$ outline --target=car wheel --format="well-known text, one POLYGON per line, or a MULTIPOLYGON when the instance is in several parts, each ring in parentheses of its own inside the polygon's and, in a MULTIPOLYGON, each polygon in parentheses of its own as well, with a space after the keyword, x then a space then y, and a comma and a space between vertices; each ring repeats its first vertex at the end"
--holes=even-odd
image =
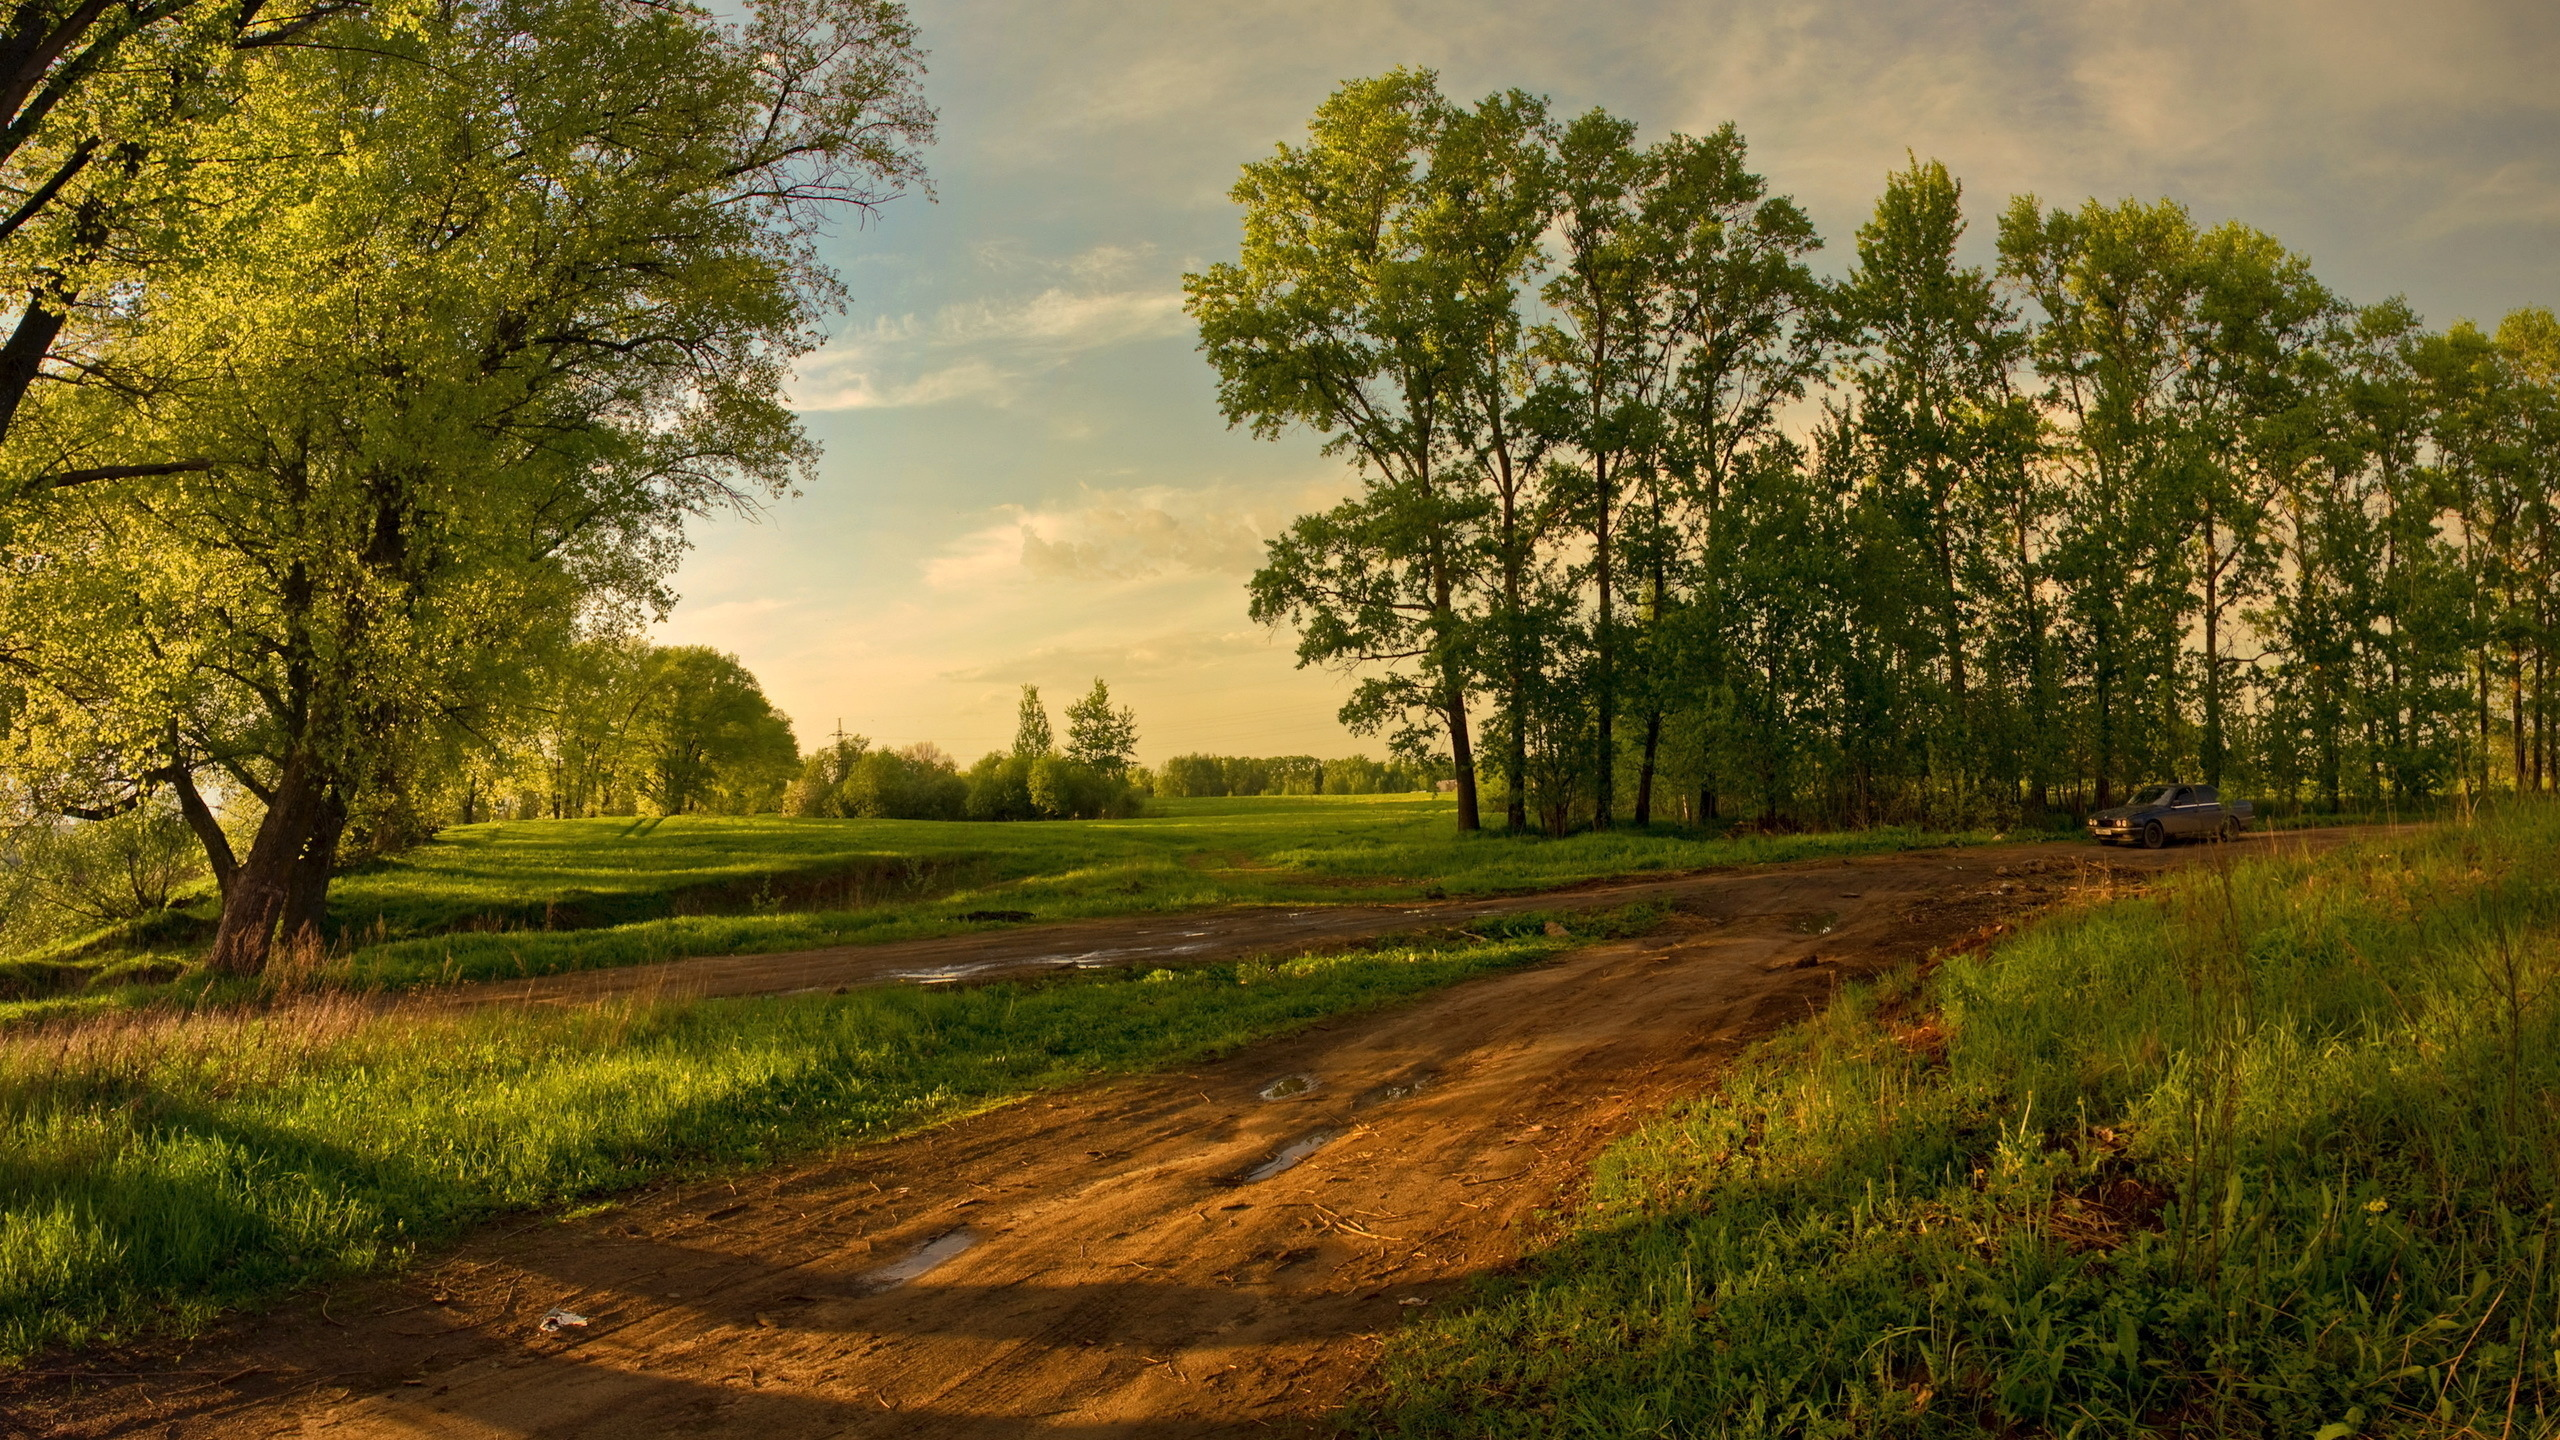
POLYGON ((2217 839, 2226 843, 2237 840, 2240 827, 2235 819, 2227 818, 2222 821, 2217 829, 2217 839))
POLYGON ((2164 847, 2168 838, 2165 829, 2157 820, 2145 822, 2141 834, 2142 845, 2146 848, 2156 850, 2164 847))

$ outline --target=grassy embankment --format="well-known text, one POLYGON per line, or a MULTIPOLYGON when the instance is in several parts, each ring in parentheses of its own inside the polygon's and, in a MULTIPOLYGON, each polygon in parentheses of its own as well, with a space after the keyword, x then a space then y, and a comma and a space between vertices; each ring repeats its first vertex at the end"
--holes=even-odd
MULTIPOLYGON (((501 822, 449 829, 432 842, 342 877, 333 888, 334 978, 366 988, 532 975, 713 954, 772 952, 966 932, 999 922, 964 917, 994 910, 1045 920, 1174 911, 1231 903, 1339 903, 1532 890, 1594 878, 1887 850, 1958 839, 1901 829, 1736 839, 1674 828, 1550 838, 1457 835, 1450 800, 1430 796, 1282 797, 1158 802, 1146 818, 1010 824, 721 817, 501 822)), ((36 960, 18 994, 57 993, 36 1003, 5 1004, 9 977, 0 973, 0 1017, 129 1004, 168 993, 148 986, 71 995, 86 975, 36 960)), ((109 982, 141 962, 91 940, 79 960, 109 982)), ((188 954, 162 946, 154 978, 165 979, 188 954)))
POLYGON ((1192 1061, 1323 1018, 1367 1009, 1651 921, 1649 912, 1503 916, 1476 939, 1418 940, 1293 959, 976 989, 870 989, 835 995, 436 1016, 373 1010, 339 998, 263 1011, 148 1012, 0 1036, 0 1358, 198 1324, 217 1311, 318 1281, 380 1269, 495 1212, 601 1197, 663 1175, 748 1166, 823 1146, 886 1137, 1082 1079, 1192 1061), (1572 938, 1546 935, 1547 919, 1561 918, 1572 938))
POLYGON ((2560 1426, 2560 1254, 2553 1254, 2560 1144, 2560 810, 2542 806, 2362 844, 2318 859, 2280 858, 2182 874, 2153 895, 2059 917, 1984 955, 1848 994, 1825 1014, 1754 1052, 1720 1089, 1608 1151, 1589 1201, 1527 1274, 1401 1336, 1363 1428, 1397 1436, 1594 1436, 2349 1435, 2538 1436, 2560 1426))

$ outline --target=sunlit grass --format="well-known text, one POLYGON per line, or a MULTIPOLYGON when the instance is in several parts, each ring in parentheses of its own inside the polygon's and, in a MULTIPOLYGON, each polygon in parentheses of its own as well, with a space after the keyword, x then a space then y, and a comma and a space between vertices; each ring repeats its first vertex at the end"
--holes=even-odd
POLYGON ((1751 1055, 1718 1090, 1609 1151, 1585 1206, 1527 1276, 1400 1338, 1364 1427, 1393 1435, 1966 1436, 1988 1434, 2540 1435, 2560 1416, 2560 1259, 2552 1254, 2560 1156, 2560 813, 2543 806, 2368 843, 2316 859, 2280 858, 2184 872, 2157 893, 2054 920, 1997 950, 1858 992, 1751 1055))
MULTIPOLYGON (((1484 939, 1422 940, 1289 959, 975 989, 868 989, 840 995, 439 1014, 369 1008, 340 995, 270 1010, 128 1014, 0 1037, 0 1357, 199 1324, 217 1311, 321 1279, 378 1270, 495 1212, 599 1197, 666 1174, 749 1166, 825 1146, 885 1137, 1086 1078, 1173 1064, 1554 953, 1575 939, 1546 933, 1544 914, 1479 925, 1484 939)), ((1646 911, 1562 917, 1581 939, 1651 923, 1646 911)))
POLYGON ((353 948, 340 971, 358 985, 387 986, 534 975, 713 954, 760 953, 928 937, 986 927, 971 911, 1014 911, 1052 920, 1177 911, 1224 904, 1386 903, 1435 896, 1527 891, 1592 879, 1886 850, 1965 839, 1896 829, 1731 839, 1672 827, 1556 838, 1456 834, 1450 801, 1425 795, 1174 800, 1131 820, 993 824, 704 817, 518 822, 466 827, 339 882, 332 903, 353 948), (545 907, 639 916, 617 924, 544 927, 545 907), (714 886, 744 900, 706 913, 671 913, 714 886))

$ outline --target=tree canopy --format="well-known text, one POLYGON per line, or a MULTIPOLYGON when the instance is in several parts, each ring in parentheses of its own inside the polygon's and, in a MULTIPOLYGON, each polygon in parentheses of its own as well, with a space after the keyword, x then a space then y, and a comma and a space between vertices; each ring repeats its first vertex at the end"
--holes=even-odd
POLYGON ((1999 212, 1992 265, 1966 264, 1964 188, 1941 163, 1916 157, 1891 176, 1837 279, 1813 271, 1820 240, 1804 213, 1753 171, 1735 128, 1641 144, 1635 124, 1601 110, 1565 118, 1516 90, 1453 104, 1425 71, 1349 82, 1316 110, 1305 141, 1243 167, 1239 256, 1189 277, 1189 301, 1229 421, 1266 437, 1304 426, 1358 468, 1360 493, 1275 538, 1249 590, 1256 618, 1296 628, 1299 659, 1356 677, 1342 720, 1450 764, 1472 827, 1481 753, 1512 828, 1644 823, 1668 810, 1701 822, 2005 824, 2105 805, 2136 783, 2181 775, 2329 808, 2553 786, 2560 715, 2550 672, 2560 625, 2560 331, 2543 308, 2430 333, 2399 299, 2353 304, 2275 238, 2237 221, 2204 227, 2171 200, 2053 206, 2023 195, 1999 212))
MULTIPOLYGON (((190 192, 192 254, 143 266, 83 320, 86 349, 57 358, 8 439, 10 453, 72 455, 96 473, 23 491, 11 513, 0 616, 11 695, 10 763, 91 808, 132 803, 165 784, 200 818, 195 775, 210 769, 264 810, 244 856, 199 823, 226 896, 215 964, 255 971, 275 938, 312 927, 345 832, 421 753, 499 727, 584 633, 663 608, 687 520, 780 496, 815 455, 780 397, 791 357, 813 345, 837 287, 812 247, 830 209, 872 205, 919 179, 913 148, 930 134, 911 28, 883 0, 767 0, 736 26, 692 10, 607 0, 497 0, 469 6, 377 5, 314 17, 308 43, 262 58, 221 110, 171 141, 190 192)), ((701 779, 701 761, 672 740, 658 771, 662 805, 684 809, 701 779)), ((719 710, 727 693, 707 671, 693 703, 719 710)), ((718 664, 673 651, 652 664, 718 664)))

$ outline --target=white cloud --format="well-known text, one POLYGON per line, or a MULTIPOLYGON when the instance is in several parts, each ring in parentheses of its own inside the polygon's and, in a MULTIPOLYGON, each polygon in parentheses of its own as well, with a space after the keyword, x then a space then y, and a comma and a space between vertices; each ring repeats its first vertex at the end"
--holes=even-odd
POLYGON ((936 591, 966 591, 997 584, 1048 581, 1118 583, 1197 574, 1243 578, 1261 562, 1265 542, 1297 515, 1331 501, 1342 486, 1337 478, 1276 491, 1246 492, 1230 485, 1188 489, 1161 486, 1086 492, 1077 503, 1061 506, 1003 506, 998 521, 962 535, 924 565, 925 582, 936 591))
POLYGON ((792 391, 794 407, 806 411, 900 408, 969 401, 1008 405, 1027 383, 1087 353, 1123 344, 1185 335, 1189 328, 1180 292, 1170 286, 1108 285, 1129 280, 1148 252, 1119 246, 1097 246, 1058 261, 1026 256, 1016 246, 991 244, 977 249, 981 265, 1000 274, 1033 271, 1067 281, 1031 293, 948 304, 928 315, 884 316, 801 359, 792 391))

